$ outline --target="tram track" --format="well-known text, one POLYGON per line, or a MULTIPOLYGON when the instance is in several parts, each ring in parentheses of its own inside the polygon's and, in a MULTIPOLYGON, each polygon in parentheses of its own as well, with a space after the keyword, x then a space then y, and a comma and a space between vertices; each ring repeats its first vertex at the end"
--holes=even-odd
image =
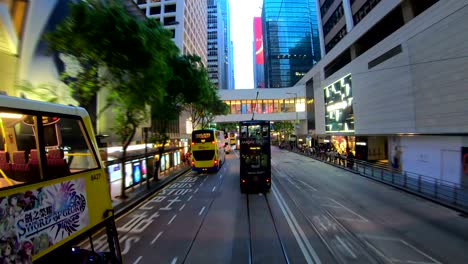
MULTIPOLYGON (((247 218, 248 224, 249 246, 249 263, 257 263, 254 260, 256 252, 254 252, 253 247, 253 243, 252 239, 254 235, 253 229, 255 226, 253 219, 254 215, 253 210, 259 210, 251 207, 253 207, 250 200, 254 197, 254 194, 246 194, 247 218)), ((279 244, 285 263, 290 264, 291 262, 286 250, 284 243, 279 233, 278 226, 273 215, 272 209, 269 201, 267 195, 263 194, 259 194, 264 198, 260 198, 265 204, 268 211, 268 215, 271 220, 274 230, 275 235, 279 244)), ((265 222, 265 218, 261 220, 265 222)))
MULTIPOLYGON (((367 245, 368 241, 364 241, 357 236, 350 230, 326 208, 319 208, 320 213, 311 219, 311 216, 304 211, 295 195, 292 195, 287 191, 282 192, 291 200, 293 204, 300 214, 305 220, 308 226, 312 228, 336 262, 341 264, 350 263, 370 263, 374 264, 381 263, 388 263, 378 255, 375 251, 367 245)), ((273 168, 277 174, 283 174, 291 185, 292 185, 299 191, 297 192, 305 195, 303 188, 297 185, 303 182, 294 180, 292 176, 285 172, 280 172, 277 168, 273 168)), ((282 187, 283 190, 289 190, 279 181, 275 181, 276 185, 275 190, 279 191, 278 187, 282 187)))

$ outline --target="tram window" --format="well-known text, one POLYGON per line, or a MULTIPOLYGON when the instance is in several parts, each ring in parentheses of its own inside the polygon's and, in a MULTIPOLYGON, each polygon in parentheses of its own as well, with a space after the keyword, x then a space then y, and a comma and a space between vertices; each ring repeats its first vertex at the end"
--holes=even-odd
POLYGON ((262 126, 262 136, 264 137, 268 137, 269 135, 268 126, 262 126))
POLYGON ((57 124, 61 138, 60 146, 64 151, 66 161, 70 168, 71 173, 78 172, 84 170, 98 168, 98 163, 94 154, 92 150, 91 145, 88 138, 84 128, 79 120, 67 118, 61 118, 57 124))
POLYGON ((247 135, 248 131, 248 127, 246 126, 242 126, 241 129, 241 137, 246 138, 248 134, 247 135))
MULTIPOLYGON (((23 122, 19 122, 14 125, 14 132, 16 139, 16 150, 23 151, 27 151, 25 152, 29 153, 30 149, 35 149, 37 148, 36 143, 35 136, 32 125, 28 125, 23 122)), ((11 145, 10 148, 14 150, 14 145, 11 145)), ((32 116, 25 116, 25 118, 31 117, 32 119, 32 116)))

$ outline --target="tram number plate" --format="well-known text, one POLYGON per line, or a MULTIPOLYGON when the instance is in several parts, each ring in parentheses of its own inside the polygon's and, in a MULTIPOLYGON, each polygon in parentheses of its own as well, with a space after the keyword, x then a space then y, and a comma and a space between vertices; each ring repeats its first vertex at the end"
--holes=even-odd
POLYGON ((91 180, 94 181, 99 180, 101 175, 102 174, 94 174, 92 175, 91 176, 91 180))

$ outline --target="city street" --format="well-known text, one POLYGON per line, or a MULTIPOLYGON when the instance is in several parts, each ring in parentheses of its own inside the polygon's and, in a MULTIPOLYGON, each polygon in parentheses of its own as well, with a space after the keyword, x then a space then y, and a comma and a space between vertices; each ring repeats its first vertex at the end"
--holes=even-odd
MULTIPOLYGON (((272 147, 272 172, 273 186, 269 194, 241 194, 239 188, 239 161, 237 151, 227 155, 227 161, 218 173, 204 174, 190 172, 182 176, 126 214, 118 219, 117 223, 124 263, 422 263, 468 263, 468 257, 465 253, 468 245, 468 219, 454 211, 385 185, 298 154, 272 147)), ((95 250, 105 250, 105 236, 94 240, 95 250)))

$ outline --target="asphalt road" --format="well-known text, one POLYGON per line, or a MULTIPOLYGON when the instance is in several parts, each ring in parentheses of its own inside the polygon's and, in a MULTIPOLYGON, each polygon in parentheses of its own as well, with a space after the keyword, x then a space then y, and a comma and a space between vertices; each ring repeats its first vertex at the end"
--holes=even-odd
MULTIPOLYGON (((227 161, 218 173, 202 174, 191 172, 182 176, 162 190, 117 220, 117 224, 124 263, 328 263, 400 263, 419 264, 442 263, 468 263, 468 220, 454 211, 393 188, 360 176, 300 155, 272 147, 272 190, 266 194, 241 194, 239 187, 239 161, 237 152, 227 155, 227 161)), ((95 250, 105 250, 105 237, 101 236, 94 241, 95 250)))

